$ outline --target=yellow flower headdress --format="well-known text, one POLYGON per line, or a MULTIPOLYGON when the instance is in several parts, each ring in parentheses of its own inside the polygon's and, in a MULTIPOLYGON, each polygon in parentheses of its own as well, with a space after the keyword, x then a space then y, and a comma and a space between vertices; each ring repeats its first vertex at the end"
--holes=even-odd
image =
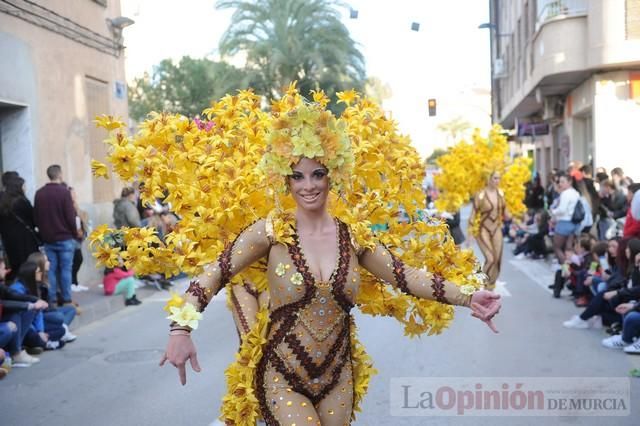
POLYGON ((530 178, 530 158, 520 157, 512 161, 509 157, 509 145, 501 127, 496 125, 492 128, 487 137, 483 137, 477 130, 470 141, 461 141, 452 147, 449 152, 438 159, 437 164, 441 169, 441 173, 435 177, 435 183, 442 193, 436 203, 437 209, 453 212, 458 210, 486 185, 488 179, 492 173, 497 172, 501 174, 501 188, 505 193, 505 199, 508 211, 515 216, 522 214, 526 209, 523 202, 525 189, 524 185, 530 178))
POLYGON ((287 97, 296 96, 288 93, 281 102, 295 107, 287 111, 277 112, 273 114, 271 126, 266 136, 266 151, 261 162, 261 168, 266 174, 268 183, 281 193, 286 192, 286 178, 292 174, 292 166, 298 162, 304 157, 316 160, 327 168, 331 187, 338 192, 346 188, 353 169, 354 157, 344 121, 337 119, 319 103, 308 103, 303 101, 298 97, 298 101, 288 102, 287 97))

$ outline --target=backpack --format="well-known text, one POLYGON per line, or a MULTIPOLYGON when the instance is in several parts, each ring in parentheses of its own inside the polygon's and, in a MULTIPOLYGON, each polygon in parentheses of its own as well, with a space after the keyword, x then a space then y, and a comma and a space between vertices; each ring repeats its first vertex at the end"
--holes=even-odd
POLYGON ((582 203, 582 199, 579 199, 575 207, 571 218, 571 222, 574 224, 579 224, 584 220, 585 216, 585 209, 582 203))

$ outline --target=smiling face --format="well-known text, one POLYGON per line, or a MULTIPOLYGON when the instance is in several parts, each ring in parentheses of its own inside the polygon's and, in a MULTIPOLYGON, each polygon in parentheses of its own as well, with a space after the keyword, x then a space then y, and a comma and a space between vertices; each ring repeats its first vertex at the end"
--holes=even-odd
POLYGON ((299 209, 311 211, 317 211, 325 209, 329 190, 328 170, 320 163, 314 160, 306 158, 302 158, 299 163, 293 166, 293 172, 288 179, 290 190, 299 209))

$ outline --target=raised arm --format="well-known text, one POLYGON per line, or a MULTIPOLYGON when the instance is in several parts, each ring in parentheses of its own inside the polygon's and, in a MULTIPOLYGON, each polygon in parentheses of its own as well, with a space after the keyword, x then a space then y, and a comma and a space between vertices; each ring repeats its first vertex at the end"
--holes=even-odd
POLYGON ((465 295, 459 286, 445 280, 441 276, 406 265, 385 247, 378 244, 374 250, 367 249, 359 256, 360 264, 367 270, 380 279, 399 289, 406 294, 421 298, 435 300, 442 303, 470 307, 473 289, 471 285, 465 295))
POLYGON ((192 303, 200 313, 204 310, 213 296, 230 281, 232 277, 261 258, 267 255, 271 244, 265 230, 265 220, 259 220, 243 231, 234 242, 227 245, 215 263, 205 266, 204 271, 200 276, 192 280, 184 296, 187 303, 192 303))

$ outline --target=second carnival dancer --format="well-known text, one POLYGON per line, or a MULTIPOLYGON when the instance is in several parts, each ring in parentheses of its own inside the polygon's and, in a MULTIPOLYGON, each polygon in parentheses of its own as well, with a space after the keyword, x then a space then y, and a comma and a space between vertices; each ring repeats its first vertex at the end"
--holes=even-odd
MULTIPOLYGON (((473 316, 484 322, 496 333, 492 319, 500 310, 501 303, 497 294, 487 290, 467 291, 435 274, 406 265, 384 246, 372 240, 368 246, 356 243, 347 225, 329 213, 327 203, 330 187, 351 176, 350 162, 335 161, 349 156, 338 149, 335 159, 323 154, 336 149, 325 144, 348 138, 331 113, 310 105, 288 112, 288 118, 295 119, 296 115, 317 113, 318 121, 302 119, 301 134, 316 134, 320 125, 326 137, 313 139, 322 143, 320 150, 304 149, 302 138, 294 142, 293 150, 298 160, 282 168, 283 160, 291 157, 291 152, 280 152, 271 146, 263 163, 268 172, 279 171, 283 184, 293 197, 296 207, 293 221, 290 225, 290 242, 278 241, 273 228, 279 226, 271 216, 258 220, 242 232, 222 253, 216 262, 205 267, 203 273, 191 283, 184 297, 187 308, 202 311, 211 300, 234 276, 259 259, 266 258, 269 300, 269 324, 262 356, 258 364, 254 385, 262 416, 267 425, 293 424, 343 425, 350 423, 353 413, 353 376, 350 337, 353 319, 350 312, 355 302, 363 269, 402 292, 417 297, 470 308, 473 316)), ((169 340, 161 365, 167 362, 177 367, 181 384, 186 384, 186 363, 190 362, 194 371, 199 371, 196 348, 190 337, 191 328, 178 322, 172 323, 169 340)), ((351 150, 349 143, 342 149, 351 150)))
POLYGON ((503 222, 505 217, 519 218, 526 210, 524 203, 525 182, 530 181, 530 159, 522 156, 511 159, 508 142, 503 130, 498 126, 494 126, 486 137, 481 136, 479 131, 474 132, 470 140, 461 140, 452 147, 448 153, 438 158, 437 163, 441 171, 435 178, 435 185, 442 191, 435 205, 441 210, 454 211, 463 207, 467 202, 471 202, 471 212, 468 223, 468 242, 476 241, 485 259, 483 271, 487 278, 485 288, 493 290, 500 274, 503 249, 503 222))
POLYGON ((472 203, 472 211, 469 220, 469 228, 471 229, 477 221, 478 228, 475 239, 485 259, 483 270, 488 278, 486 288, 493 289, 500 273, 503 248, 503 235, 502 228, 506 205, 503 191, 499 188, 500 180, 500 174, 496 171, 492 171, 488 177, 486 187, 476 194, 472 203))

